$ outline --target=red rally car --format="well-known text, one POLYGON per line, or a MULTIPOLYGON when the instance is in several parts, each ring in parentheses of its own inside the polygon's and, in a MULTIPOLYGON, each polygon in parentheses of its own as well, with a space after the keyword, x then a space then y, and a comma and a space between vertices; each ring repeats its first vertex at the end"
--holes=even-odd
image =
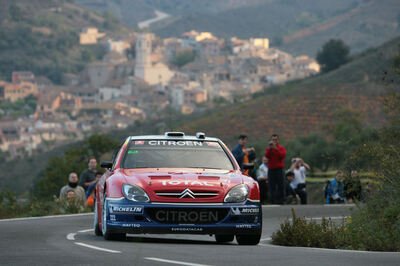
POLYGON ((129 136, 119 150, 112 162, 102 162, 102 167, 108 169, 96 186, 95 195, 95 206, 94 227, 96 235, 103 235, 106 240, 121 239, 125 238, 127 233, 132 234, 150 233, 155 234, 204 234, 215 235, 216 242, 231 242, 236 235, 237 242, 242 245, 255 245, 259 243, 262 230, 262 209, 260 204, 258 183, 250 177, 243 175, 236 161, 231 153, 221 140, 214 138, 206 137, 204 133, 198 133, 194 136, 186 136, 181 132, 168 132, 164 135, 150 136, 129 136))

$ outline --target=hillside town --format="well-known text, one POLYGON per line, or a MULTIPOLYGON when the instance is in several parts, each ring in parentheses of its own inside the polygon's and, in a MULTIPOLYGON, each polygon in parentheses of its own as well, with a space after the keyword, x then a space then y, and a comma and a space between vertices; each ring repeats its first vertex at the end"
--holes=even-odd
POLYGON ((0 149, 8 160, 19 157, 29 156, 35 153, 45 151, 61 144, 82 139, 89 134, 125 128, 137 121, 161 117, 165 110, 186 114, 202 111, 224 102, 236 102, 250 98, 252 94, 265 90, 272 86, 293 80, 302 79, 319 73, 320 67, 314 59, 307 56, 295 56, 270 46, 267 38, 240 39, 235 37, 228 39, 219 38, 208 32, 189 31, 178 38, 162 39, 151 33, 135 33, 117 38, 112 38, 101 32, 96 27, 82 29, 78 39, 82 46, 100 45, 106 48, 106 53, 102 60, 90 63, 80 74, 64 74, 62 85, 55 85, 47 78, 28 71, 16 71, 12 73, 11 81, 0 81, 0 103, 17 103, 32 97, 36 102, 36 107, 32 114, 10 114, 0 106, 0 149))

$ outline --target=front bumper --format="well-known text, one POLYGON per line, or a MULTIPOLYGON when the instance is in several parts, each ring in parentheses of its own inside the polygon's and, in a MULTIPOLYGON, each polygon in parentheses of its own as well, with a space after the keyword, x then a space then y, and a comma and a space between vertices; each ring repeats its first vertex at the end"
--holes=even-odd
POLYGON ((106 214, 107 230, 114 233, 125 233, 140 234, 144 233, 161 234, 260 234, 262 226, 262 210, 259 202, 246 201, 245 203, 237 204, 226 203, 220 204, 210 204, 204 203, 198 204, 140 203, 136 203, 123 198, 107 198, 105 202, 106 206, 106 214))

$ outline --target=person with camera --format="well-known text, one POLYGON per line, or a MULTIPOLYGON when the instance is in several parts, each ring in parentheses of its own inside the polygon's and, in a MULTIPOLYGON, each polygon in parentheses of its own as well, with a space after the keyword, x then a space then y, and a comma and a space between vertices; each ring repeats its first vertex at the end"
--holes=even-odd
POLYGON ((306 163, 300 158, 293 158, 292 161, 292 165, 289 170, 294 173, 294 179, 291 183, 291 185, 296 194, 300 197, 301 203, 302 204, 307 204, 306 180, 306 170, 310 170, 310 166, 306 163))
POLYGON ((268 160, 268 176, 269 186, 271 198, 271 204, 284 204, 285 189, 284 172, 284 166, 285 168, 284 162, 286 155, 286 150, 283 146, 279 144, 279 137, 277 134, 273 134, 269 143, 269 145, 266 149, 265 156, 268 160))

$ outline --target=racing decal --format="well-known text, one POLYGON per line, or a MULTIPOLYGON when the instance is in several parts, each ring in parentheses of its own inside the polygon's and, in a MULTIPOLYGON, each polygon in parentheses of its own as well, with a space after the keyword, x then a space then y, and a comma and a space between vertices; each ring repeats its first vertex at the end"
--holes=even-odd
POLYGON ((142 206, 110 206, 110 213, 128 213, 139 214, 143 214, 143 211, 144 207, 142 206))
POLYGON ((135 141, 134 144, 137 145, 144 145, 145 143, 145 141, 141 140, 137 141, 135 141))
POLYGON ((203 228, 171 228, 171 231, 176 232, 199 232, 203 231, 203 228))
POLYGON ((218 211, 214 210, 206 211, 192 211, 170 210, 159 210, 155 213, 155 217, 159 222, 182 223, 193 223, 216 222, 219 220, 218 217, 218 211))
POLYGON ((199 147, 203 146, 203 143, 199 141, 176 141, 158 140, 151 140, 153 141, 148 141, 148 144, 152 146, 201 146, 199 147))
POLYGON ((128 154, 137 154, 140 152, 137 150, 128 150, 128 154))
POLYGON ((231 207, 231 211, 233 215, 256 215, 260 212, 259 208, 251 207, 231 207))
POLYGON ((133 224, 129 223, 125 223, 121 225, 123 226, 122 227, 136 228, 140 228, 142 226, 139 224, 133 224))
POLYGON ((251 224, 241 224, 234 226, 237 228, 247 228, 248 229, 253 227, 253 225, 251 224))
POLYGON ((206 142, 207 146, 212 147, 220 147, 220 145, 216 142, 206 142))
POLYGON ((160 183, 164 186, 174 186, 178 185, 195 186, 215 186, 215 184, 207 182, 208 181, 185 181, 174 180, 170 181, 163 181, 160 183))

